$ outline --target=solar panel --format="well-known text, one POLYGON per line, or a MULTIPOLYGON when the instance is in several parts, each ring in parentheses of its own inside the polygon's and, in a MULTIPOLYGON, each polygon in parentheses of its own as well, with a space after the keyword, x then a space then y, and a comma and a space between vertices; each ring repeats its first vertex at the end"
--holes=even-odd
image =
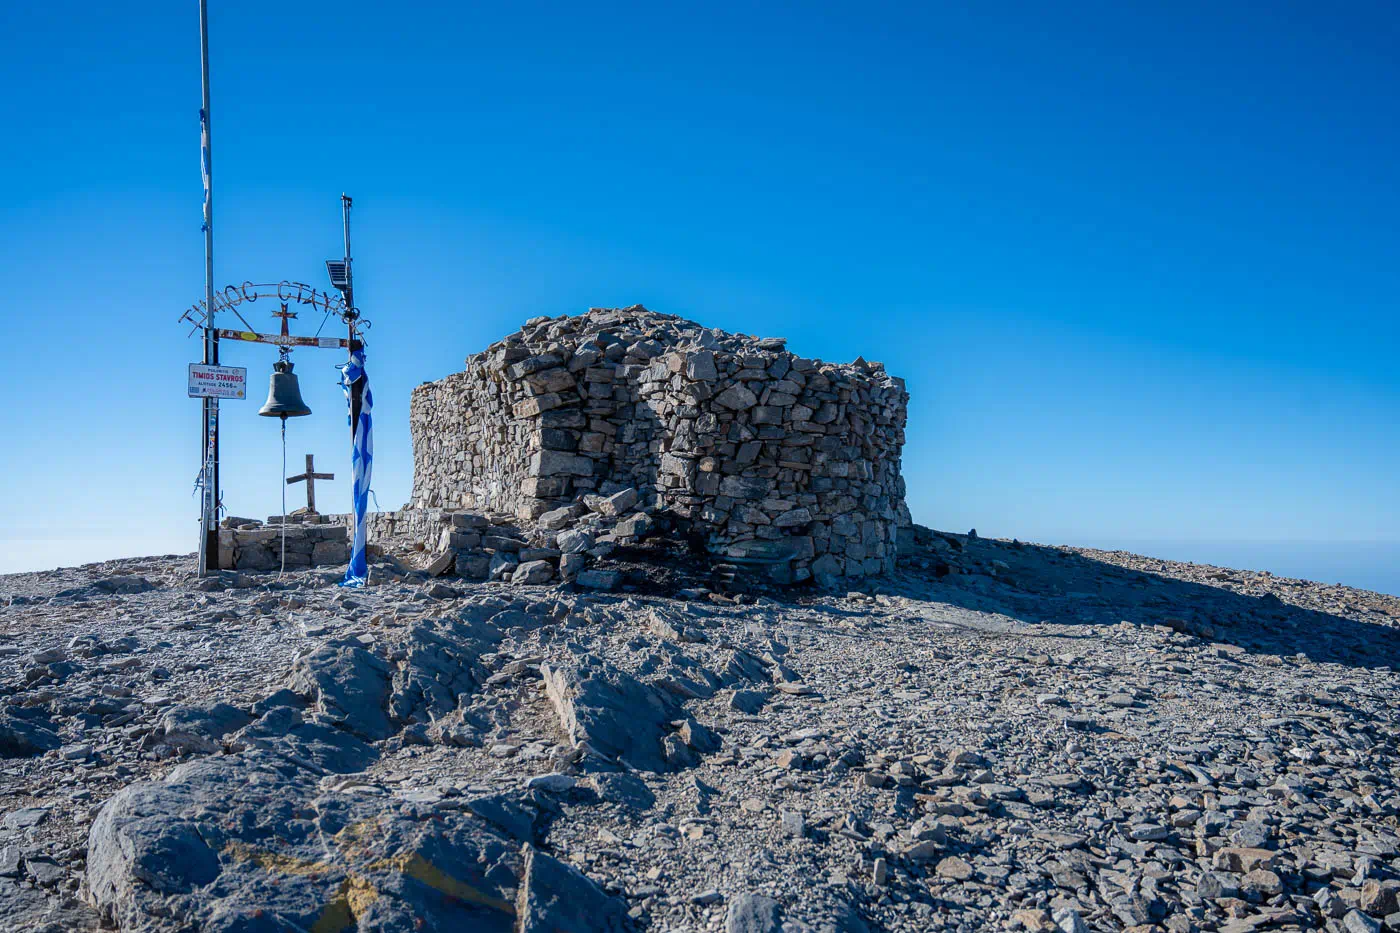
POLYGON ((347 265, 344 261, 338 260, 326 260, 326 266, 332 286, 343 291, 348 287, 349 283, 347 265))

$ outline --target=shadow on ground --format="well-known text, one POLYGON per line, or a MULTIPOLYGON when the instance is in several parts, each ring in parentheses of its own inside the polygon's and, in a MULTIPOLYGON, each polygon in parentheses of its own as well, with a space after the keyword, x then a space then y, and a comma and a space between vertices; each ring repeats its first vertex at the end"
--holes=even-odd
POLYGON ((1166 625, 1210 641, 1236 645, 1251 652, 1293 656, 1356 667, 1400 667, 1400 619, 1388 618, 1383 610, 1394 612, 1400 600, 1353 590, 1352 605, 1344 607, 1324 594, 1325 587, 1295 588, 1259 574, 1240 572, 1214 585, 1123 566, 1052 547, 957 536, 936 536, 930 547, 920 548, 902 565, 899 575, 876 585, 876 591, 974 611, 997 613, 1030 623, 1166 625))

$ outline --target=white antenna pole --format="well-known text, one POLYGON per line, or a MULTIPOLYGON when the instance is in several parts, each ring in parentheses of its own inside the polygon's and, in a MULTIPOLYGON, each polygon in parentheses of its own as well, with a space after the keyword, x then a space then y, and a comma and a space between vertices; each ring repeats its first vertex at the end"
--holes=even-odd
MULTIPOLYGON (((205 191, 203 228, 205 245, 205 308, 203 362, 217 366, 219 360, 217 331, 215 325, 213 258, 212 137, 210 106, 207 0, 200 0, 201 79, 202 83, 202 156, 205 191)), ((203 427, 204 489, 199 556, 199 574, 203 576, 218 568, 218 506, 220 489, 218 463, 218 399, 204 398, 202 415, 203 427)))
POLYGON ((352 200, 348 195, 342 194, 344 239, 344 259, 346 270, 346 287, 345 296, 347 307, 353 309, 353 287, 350 224, 350 215, 352 204, 352 200))

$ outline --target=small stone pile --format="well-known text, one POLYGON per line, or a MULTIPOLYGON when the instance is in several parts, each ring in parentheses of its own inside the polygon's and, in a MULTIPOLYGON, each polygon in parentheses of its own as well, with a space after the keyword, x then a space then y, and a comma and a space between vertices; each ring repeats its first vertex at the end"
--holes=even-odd
MULTIPOLYGON (((640 507, 638 490, 630 487, 607 496, 588 494, 576 502, 545 513, 522 530, 511 515, 497 512, 489 516, 467 511, 426 510, 379 514, 371 521, 370 538, 381 547, 422 548, 434 556, 425 569, 433 576, 453 574, 471 580, 494 580, 525 584, 576 582, 584 589, 611 590, 618 586, 622 574, 615 570, 589 569, 596 560, 608 557, 618 547, 638 544, 660 528, 652 512, 640 507)), ((336 519, 348 522, 351 516, 340 516, 336 519)))
POLYGON ((893 570, 897 529, 909 523, 900 468, 908 396, 903 381, 864 359, 838 365, 794 356, 780 339, 730 334, 635 306, 624 309, 592 309, 582 317, 532 318, 523 329, 466 360, 466 371, 417 387, 410 400, 415 472, 412 508, 512 513, 523 521, 579 507, 587 496, 610 497, 634 489, 639 507, 683 519, 712 555, 726 561, 790 564, 793 580, 857 577, 893 570))

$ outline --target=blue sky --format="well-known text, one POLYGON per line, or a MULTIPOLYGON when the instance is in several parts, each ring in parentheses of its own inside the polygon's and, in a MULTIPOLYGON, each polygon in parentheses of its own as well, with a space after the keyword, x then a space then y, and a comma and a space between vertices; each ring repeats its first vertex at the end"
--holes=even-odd
MULTIPOLYGON (((638 302, 732 330, 788 337, 796 352, 832 360, 879 359, 907 379, 912 397, 905 466, 915 518, 941 528, 1085 545, 1123 540, 1400 541, 1400 314, 1399 159, 1400 15, 1392 5, 1272 3, 704 4, 383 4, 211 0, 217 281, 324 280, 322 260, 340 254, 339 193, 355 196, 357 299, 373 322, 369 362, 377 403, 376 495, 389 508, 410 495, 407 393, 532 316, 638 302)), ((0 126, 0 321, 0 571, 134 553, 194 549, 199 404, 183 396, 185 366, 199 351, 174 318, 202 294, 196 2, 4 6, 0 20, 0 126)), ((281 487, 276 421, 256 418, 273 352, 240 346, 223 361, 249 367, 253 398, 225 405, 225 503, 238 515, 277 512, 281 487)), ((322 508, 348 506, 348 442, 332 352, 302 350, 293 357, 315 416, 288 423, 292 465, 308 451, 339 478, 319 491, 322 508)))

